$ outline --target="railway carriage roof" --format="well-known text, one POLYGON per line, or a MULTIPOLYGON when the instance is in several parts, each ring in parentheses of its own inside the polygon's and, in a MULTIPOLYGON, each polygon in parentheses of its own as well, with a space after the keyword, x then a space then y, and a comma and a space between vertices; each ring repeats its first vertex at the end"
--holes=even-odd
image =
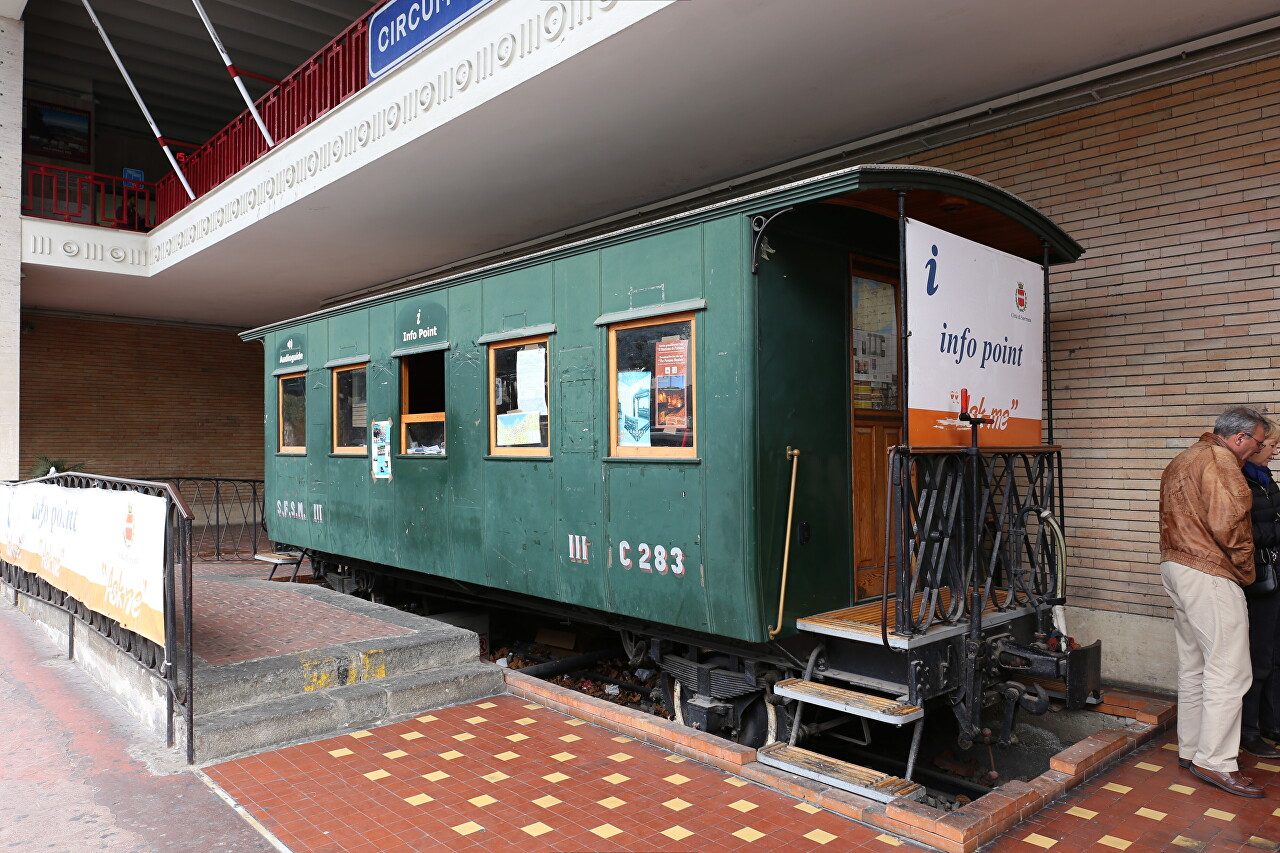
POLYGON ((898 209, 898 191, 905 191, 905 215, 1013 255, 1040 262, 1047 247, 1050 264, 1074 262, 1085 250, 1050 219, 1017 196, 989 182, 962 173, 931 167, 888 164, 865 164, 784 183, 757 187, 737 187, 670 205, 646 208, 646 213, 625 217, 635 223, 619 228, 616 216, 605 225, 585 226, 572 238, 551 239, 540 245, 515 250, 499 260, 484 261, 463 270, 422 274, 411 284, 243 332, 241 338, 250 341, 290 326, 398 300, 416 292, 430 291, 693 224, 734 215, 766 214, 796 205, 822 203, 849 206, 896 218, 898 209))

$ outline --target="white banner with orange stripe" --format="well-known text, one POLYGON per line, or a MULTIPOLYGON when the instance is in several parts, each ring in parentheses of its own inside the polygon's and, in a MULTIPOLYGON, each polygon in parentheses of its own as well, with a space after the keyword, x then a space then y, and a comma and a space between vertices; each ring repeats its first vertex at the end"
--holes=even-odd
POLYGON ((909 443, 914 446, 967 446, 971 439, 971 425, 958 419, 961 411, 993 420, 979 429, 980 446, 1039 446, 1041 441, 1044 320, 1045 316, 1044 275, 1042 266, 916 221, 908 219, 906 233, 910 386, 908 393, 909 443))
POLYGON ((164 620, 164 551, 166 520, 166 499, 134 492, 71 488, 42 483, 22 483, 0 487, 0 555, 8 562, 36 575, 93 610, 119 622, 122 626, 164 646, 165 641, 164 620))

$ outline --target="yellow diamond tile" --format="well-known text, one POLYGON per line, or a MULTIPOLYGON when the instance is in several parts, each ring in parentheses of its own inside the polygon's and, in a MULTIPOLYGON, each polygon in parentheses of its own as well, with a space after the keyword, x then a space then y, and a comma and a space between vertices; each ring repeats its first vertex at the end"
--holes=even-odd
POLYGON ((543 808, 549 808, 562 802, 562 801, 550 795, 546 795, 538 799, 532 800, 533 804, 537 805, 543 808))
POLYGON ((404 757, 408 755, 407 752, 400 750, 395 750, 383 754, 384 757, 390 759, 396 759, 404 757))
POLYGON ((690 781, 689 778, 681 774, 674 774, 664 778, 665 781, 675 785, 681 785, 690 781))
POLYGON ((902 842, 898 839, 886 834, 879 834, 875 839, 891 846, 901 846, 902 842))
POLYGON ((1138 762, 1135 766, 1139 769, 1152 772, 1155 772, 1163 769, 1162 765, 1156 765, 1145 762, 1138 762))
POLYGON ((746 781, 737 777, 729 776, 724 781, 733 786, 738 787, 742 787, 750 784, 746 781))
POLYGON ((766 834, 758 831, 751 827, 744 827, 731 834, 744 841, 753 842, 761 838, 765 837, 766 834))
POLYGON ((1186 836, 1178 835, 1171 842, 1177 846, 1197 850, 1202 850, 1206 843, 1186 836))
POLYGON ((401 738, 407 740, 413 740, 418 739, 424 737, 423 733, 412 731, 407 733, 400 735, 401 738))
POLYGON ((800 802, 793 807, 809 814, 816 814, 822 810, 808 803, 800 802))
POLYGON ((1171 751, 1176 752, 1178 751, 1178 747, 1176 743, 1167 743, 1162 746, 1162 749, 1171 751))
POLYGON ((490 702, 485 702, 477 705, 476 707, 483 709, 489 709, 497 707, 496 703, 490 702))
POLYGON ((1131 846, 1132 842, 1109 835, 1104 835, 1097 843, 1119 850, 1125 850, 1131 846))
POLYGON ((558 739, 564 742, 571 743, 582 739, 581 737, 571 734, 560 736, 558 739))
POLYGON ((522 831, 534 837, 538 837, 549 832, 553 831, 552 828, 540 822, 537 822, 521 828, 522 831))
POLYGON ((1248 845, 1273 852, 1277 849, 1277 843, 1273 841, 1257 836, 1251 836, 1248 841, 1248 845))
POLYGON ((513 721, 517 724, 522 725, 528 725, 533 724, 537 722, 535 719, 526 717, 513 721))
POLYGON ((626 801, 612 796, 598 802, 596 804, 609 809, 613 809, 626 804, 626 801))
POLYGON ((664 760, 673 763, 684 763, 687 759, 681 756, 672 754, 665 757, 664 760))
POLYGON ((453 739, 461 741, 466 741, 477 737, 473 734, 464 732, 452 736, 453 739))
POLYGON ((1131 787, 1115 783, 1111 783, 1109 782, 1102 786, 1104 789, 1123 794, 1129 793, 1132 789, 1131 787))
POLYGON ((607 823, 590 830, 594 834, 602 838, 609 839, 619 834, 623 831, 607 823))
POLYGON ((611 740, 618 743, 625 743, 632 742, 633 739, 627 737, 621 736, 611 738, 611 740))
POLYGON ((1259 762, 1254 765, 1255 769, 1273 772, 1280 772, 1280 765, 1277 765, 1265 762, 1259 762))
POLYGON ((522 707, 529 710, 537 710, 542 708, 544 706, 534 703, 526 703, 522 707))
POLYGON ((494 755, 494 758, 504 761, 509 761, 519 757, 519 754, 512 751, 505 751, 505 752, 494 755))
POLYGON ((1087 820, 1091 820, 1096 817, 1098 813, 1094 811, 1080 807, 1074 806, 1066 811, 1067 814, 1082 818, 1087 820))
POLYGON ((463 757, 463 753, 451 749, 450 751, 440 754, 439 757, 445 760, 454 760, 463 757))
POLYGON ((1195 793, 1195 789, 1181 784, 1173 784, 1167 787, 1170 790, 1180 794, 1189 795, 1195 793))
POLYGON ((368 731, 359 731, 350 734, 349 736, 355 739, 360 739, 371 736, 371 733, 368 731))
POLYGON ((488 795, 482 795, 467 800, 474 806, 483 808, 498 802, 498 800, 488 795))
POLYGON ((450 774, 442 771, 434 771, 428 774, 424 774, 422 778, 435 782, 446 778, 450 778, 450 774))
POLYGON ((530 738, 528 737, 530 736, 519 733, 509 735, 504 738, 513 742, 519 742, 530 738))
POLYGON ((634 757, 628 754, 619 752, 608 756, 609 759, 620 763, 630 760, 634 757))
POLYGON ((564 721, 566 725, 574 727, 585 725, 586 721, 578 719, 569 719, 564 721))
POLYGON ((483 827, 476 823, 471 821, 453 827, 450 827, 459 834, 464 836, 472 834, 483 829, 483 827))
POLYGON ((603 777, 603 781, 609 782, 611 784, 619 784, 630 781, 630 777, 620 774, 615 773, 605 777, 603 777))
POLYGON ((1057 841, 1040 835, 1036 833, 1032 833, 1023 839, 1026 842, 1045 849, 1048 849, 1056 845, 1057 841))
POLYGON ((1204 811, 1204 815, 1213 818, 1229 822, 1233 820, 1236 816, 1236 814, 1212 808, 1204 811))
POLYGON ((434 715, 429 714, 415 719, 419 722, 430 722, 437 721, 439 718, 434 715))
POLYGON ((662 831, 661 834, 675 841, 682 841, 695 833, 676 825, 662 831))
POLYGON ((557 783, 572 778, 560 772, 550 774, 542 776, 541 778, 548 782, 557 783))
POLYGON ((508 774, 503 773, 500 771, 495 771, 480 778, 482 778, 492 783, 496 783, 504 780, 510 778, 508 774))
POLYGON ((740 812, 745 813, 749 812, 757 808, 758 805, 745 800, 739 800, 729 805, 729 807, 740 812))
POLYGON ((1158 821, 1162 821, 1168 815, 1166 813, 1144 807, 1137 810, 1135 814, 1142 817, 1158 821))
POLYGON ((466 723, 473 724, 477 724, 487 722, 487 719, 481 716, 474 716, 465 720, 466 723))
POLYGON ((327 753, 334 757, 342 757, 355 754, 352 750, 345 748, 341 748, 332 750, 327 753))
POLYGON ((680 798, 675 798, 665 802, 662 805, 674 811, 678 812, 690 807, 692 804, 680 798))
POLYGON ((1278 809, 1273 810, 1272 815, 1278 817, 1280 817, 1280 808, 1276 808, 1278 809))
POLYGON ((380 769, 363 774, 368 780, 375 781, 392 775, 387 771, 380 769))
POLYGON ((576 758, 574 754, 567 752, 562 752, 549 756, 554 760, 561 762, 572 760, 576 758))
POLYGON ((820 844, 824 845, 834 840, 836 840, 837 836, 820 829, 816 829, 802 836, 805 838, 820 844))
POLYGON ((434 798, 424 793, 405 798, 405 802, 411 805, 421 805, 428 802, 432 802, 434 798))

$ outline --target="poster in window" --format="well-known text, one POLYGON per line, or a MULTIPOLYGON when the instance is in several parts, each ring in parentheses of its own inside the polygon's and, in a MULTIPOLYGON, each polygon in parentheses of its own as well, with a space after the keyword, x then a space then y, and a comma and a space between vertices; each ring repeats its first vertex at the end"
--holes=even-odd
POLYGON ((497 415, 496 446, 501 447, 515 447, 541 444, 540 417, 538 412, 511 412, 497 415))
POLYGON ((391 422, 390 420, 372 422, 372 474, 374 479, 391 479, 390 448, 391 422))
POLYGON ((651 446, 650 437, 651 423, 651 398, 652 374, 648 371, 621 371, 617 375, 618 425, 618 446, 647 447, 651 446))
POLYGON ((548 413, 546 398, 546 349, 541 346, 516 351, 516 366, 517 408, 525 412, 543 415, 548 413))

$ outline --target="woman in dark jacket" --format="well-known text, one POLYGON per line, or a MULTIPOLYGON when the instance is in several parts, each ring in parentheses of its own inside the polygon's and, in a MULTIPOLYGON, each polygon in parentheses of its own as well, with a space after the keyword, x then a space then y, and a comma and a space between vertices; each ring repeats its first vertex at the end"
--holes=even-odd
MULTIPOLYGON (((1247 600, 1250 624, 1250 651, 1254 681, 1244 699, 1240 749, 1253 755, 1263 757, 1280 757, 1280 750, 1263 738, 1275 741, 1280 735, 1280 604, 1280 590, 1266 595, 1250 596, 1247 600)), ((1267 466, 1280 452, 1280 427, 1270 422, 1264 441, 1256 453, 1244 461, 1243 472, 1253 494, 1252 523, 1256 566, 1270 563, 1280 566, 1280 489, 1267 466)))

